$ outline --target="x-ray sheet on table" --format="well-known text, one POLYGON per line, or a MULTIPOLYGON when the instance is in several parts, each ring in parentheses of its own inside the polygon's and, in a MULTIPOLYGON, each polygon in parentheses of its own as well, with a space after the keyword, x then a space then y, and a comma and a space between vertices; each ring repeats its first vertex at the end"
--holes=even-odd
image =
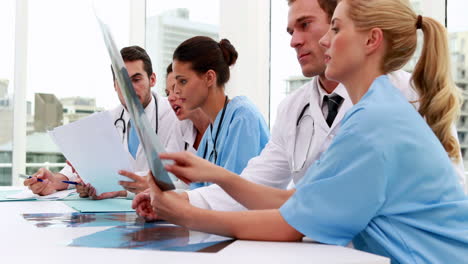
POLYGON ((125 100, 127 108, 134 123, 139 138, 144 150, 150 168, 155 179, 156 184, 163 190, 169 190, 176 189, 168 173, 164 168, 164 164, 169 161, 162 161, 159 157, 159 153, 166 152, 158 137, 154 132, 146 115, 143 107, 134 89, 123 60, 120 53, 119 49, 117 49, 114 39, 107 25, 96 15, 97 20, 100 26, 108 52, 110 56, 117 83, 125 100))
POLYGON ((177 251, 194 252, 203 252, 216 253, 234 241, 233 239, 205 233, 190 231, 186 228, 166 223, 157 223, 146 223, 142 225, 130 225, 114 227, 85 236, 74 239, 68 246, 80 247, 107 248, 126 249, 149 250, 177 251))
POLYGON ((123 226, 127 225, 136 226, 143 226, 146 222, 135 213, 81 213, 75 212, 73 213, 45 213, 27 214, 23 214, 23 218, 29 222, 33 223, 37 228, 54 227, 104 227, 123 226))
POLYGON ((122 186, 118 184, 118 180, 127 180, 129 179, 118 174, 118 170, 134 171, 132 159, 131 155, 125 150, 121 138, 118 133, 113 124, 112 118, 108 112, 100 112, 63 126, 58 127, 48 132, 63 154, 71 163, 84 182, 92 184, 98 194, 105 192, 123 190, 122 186))

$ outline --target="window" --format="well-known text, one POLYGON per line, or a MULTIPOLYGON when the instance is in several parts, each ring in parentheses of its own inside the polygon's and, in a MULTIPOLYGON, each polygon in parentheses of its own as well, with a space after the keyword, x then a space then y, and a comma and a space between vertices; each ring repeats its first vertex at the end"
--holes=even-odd
POLYGON ((465 134, 463 133, 458 132, 458 137, 461 144, 463 144, 464 141, 465 143, 465 134))
POLYGON ((310 80, 310 79, 303 76, 300 66, 296 58, 296 52, 290 45, 291 36, 286 31, 287 24, 288 6, 287 1, 271 1, 271 63, 270 92, 270 126, 272 128, 276 119, 277 109, 280 103, 285 97, 310 80))
POLYGON ((468 54, 468 48, 465 44, 468 38, 468 22, 466 19, 465 11, 468 7, 468 2, 463 0, 451 0, 447 2, 447 26, 450 39, 457 44, 451 45, 452 69, 455 83, 462 89, 463 104, 461 111, 461 118, 462 122, 458 122, 459 125, 457 126, 465 168, 468 166, 468 158, 465 154, 468 147, 468 144, 465 144, 465 140, 468 132, 468 122, 465 122, 468 115, 468 110, 466 106, 468 95, 468 79, 466 75, 466 72, 468 68, 468 63, 465 59, 468 54))
MULTIPOLYGON (((423 16, 428 16, 433 18, 437 20, 445 26, 445 0, 411 0, 410 2, 415 12, 423 16)), ((412 72, 420 56, 422 48, 422 44, 423 36, 419 30, 418 35, 418 44, 417 49, 413 57, 403 69, 409 72, 412 72)), ((456 41, 449 38, 449 46, 453 46, 457 45, 456 41)))
MULTIPOLYGON (((29 1, 28 52, 28 70, 27 101, 31 108, 27 116, 26 157, 26 174, 33 174, 38 168, 46 166, 53 171, 59 171, 65 163, 65 159, 46 132, 55 127, 72 122, 98 111, 115 107, 119 102, 114 91, 109 57, 96 21, 93 9, 93 0, 79 1, 42 0, 44 1, 29 1)), ((129 0, 124 0, 109 2, 101 1, 95 3, 97 12, 105 22, 110 25, 118 46, 122 47, 128 43, 129 21, 129 0), (112 14, 108 8, 112 4, 112 14)))
POLYGON ((46 132, 54 127, 74 121, 95 112, 114 107, 119 103, 114 91, 109 57, 96 21, 93 5, 103 20, 110 26, 119 48, 129 44, 130 0, 102 0, 98 1, 86 0, 63 1, 57 0, 29 1, 19 1, 7 0, 0 3, 0 33, 2 37, 0 52, 2 59, 0 63, 0 120, 2 127, 0 134, 0 185, 9 185, 18 181, 14 171, 31 174, 41 167, 47 167, 54 171, 59 171, 66 161, 46 132), (24 25, 22 37, 27 48, 23 51, 14 44, 15 16, 16 9, 15 2, 25 4, 17 10, 26 10, 25 15, 18 18, 18 25, 24 25), (27 107, 24 119, 15 115, 15 125, 23 124, 25 128, 12 136, 12 113, 24 109, 18 105, 27 107), (27 72, 18 78, 22 85, 15 87, 13 83, 13 65, 17 63, 27 65, 21 72, 27 72), (25 90, 27 95, 16 98, 13 106, 11 97, 19 91, 25 90), (24 157, 24 162, 15 162, 18 155, 24 157), (16 51, 24 62, 17 58, 12 58, 16 51), (20 144, 13 144, 13 140, 20 144))
POLYGON ((153 61, 153 65, 158 79, 156 87, 159 94, 164 95, 163 91, 165 82, 166 68, 172 60, 173 51, 182 41, 197 35, 203 35, 211 37, 216 40, 223 38, 229 39, 239 54, 236 64, 231 69, 231 77, 225 88, 230 98, 241 95, 248 96, 256 105, 268 122, 269 100, 269 51, 270 1, 237 0, 233 1, 207 0, 198 1, 184 0, 165 1, 157 0, 146 0, 146 47, 153 61))
MULTIPOLYGON (((220 19, 221 4, 219 0, 182 1, 136 0, 72 0, 68 1, 52 0, 34 1, 16 0, 6 0, 0 2, 0 31, 2 38, 0 53, 2 57, 0 64, 1 96, 0 101, 2 128, 1 135, 4 142, 0 142, 0 184, 8 185, 19 181, 17 177, 11 176, 20 172, 34 173, 39 167, 45 166, 58 171, 64 164, 64 158, 46 135, 46 131, 60 125, 72 122, 93 112, 111 108, 120 103, 114 93, 109 59, 92 7, 96 7, 97 14, 110 26, 118 47, 133 45, 145 46, 153 60, 154 67, 160 78, 158 84, 160 89, 164 83, 165 70, 172 57, 172 51, 180 42, 194 35, 206 35, 218 40, 219 36, 220 20, 227 20, 224 34, 231 40, 235 39, 243 49, 258 55, 257 49, 252 49, 245 44, 245 39, 249 39, 254 45, 258 45, 269 54, 268 41, 258 42, 258 30, 251 26, 248 31, 244 29, 258 22, 259 10, 263 11, 262 16, 269 13, 269 1, 238 0, 236 3, 225 1, 224 16, 220 19), (24 83, 21 87, 20 110, 27 109, 23 117, 16 117, 15 124, 23 124, 23 129, 14 137, 22 144, 13 144, 11 136, 13 102, 2 99, 13 97, 13 71, 15 48, 14 38, 16 2, 21 2, 26 6, 18 9, 25 11, 18 24, 25 25, 24 33, 25 47, 21 52, 24 77, 19 79, 24 83), (239 17, 248 17, 243 20, 242 33, 233 37, 233 29, 239 30, 239 17), (6 107, 12 108, 7 116, 3 113, 6 107), (146 19, 147 35, 141 25, 145 24, 146 19), (258 3, 268 3, 268 9, 258 3), (244 15, 244 10, 249 10, 248 15, 244 15), (11 162, 19 157, 19 162, 11 162), (239 10, 232 11, 237 5, 239 10), (246 38, 244 32, 250 34, 246 38)), ((258 76, 256 68, 268 69, 268 64, 257 68, 256 57, 241 51, 245 61, 255 69, 244 67, 249 75, 258 76)), ((231 74, 231 83, 237 79, 255 79, 238 77, 246 74, 231 74)), ((268 22, 262 30, 263 37, 268 34, 268 22)), ((253 87, 267 87, 255 83, 253 87)), ((263 82, 269 74, 263 74, 263 82)), ((263 55, 262 63, 267 60, 263 55)), ((238 82, 245 86, 243 80, 238 82)))
MULTIPOLYGON (((273 123, 276 118, 276 114, 277 108, 282 99, 308 81, 310 80, 303 76, 299 64, 296 59, 296 55, 294 51, 289 45, 290 37, 286 32, 288 6, 287 1, 271 1, 271 57, 270 110, 270 122, 273 123)), ((412 0, 411 3, 414 9, 417 13, 437 19, 439 22, 444 23, 445 19, 445 0, 412 0)), ((412 71, 419 57, 421 48, 419 45, 414 57, 404 69, 408 71, 412 71)), ((451 45, 456 45, 456 42, 451 42, 451 45)))
POLYGON ((164 95, 166 71, 167 66, 172 62, 172 55, 177 46, 187 39, 199 35, 207 36, 219 41, 219 0, 200 0, 196 1, 188 0, 175 0, 171 1, 151 0, 146 0, 146 49, 152 60, 153 65, 153 69, 157 76, 156 90, 160 95, 164 95))
POLYGON ((8 0, 4 1, 0 1, 0 34, 1 38, 0 45, 0 73, 0 122, 1 126, 0 133, 0 186, 5 185, 11 185, 12 161, 13 118, 14 94, 14 63, 15 23, 15 13, 16 1, 12 0, 8 0))

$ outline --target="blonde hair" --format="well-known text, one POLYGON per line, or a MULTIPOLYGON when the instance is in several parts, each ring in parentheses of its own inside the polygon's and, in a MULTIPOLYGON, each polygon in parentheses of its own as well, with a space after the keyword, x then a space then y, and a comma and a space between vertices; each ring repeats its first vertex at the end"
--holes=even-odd
POLYGON ((419 95, 419 111, 440 141, 450 157, 456 161, 460 160, 460 147, 457 140, 451 133, 451 127, 458 117, 460 109, 460 92, 453 81, 450 68, 447 34, 445 28, 434 19, 427 17, 419 17, 411 8, 407 0, 344 0, 349 6, 349 15, 358 30, 369 30, 373 28, 380 28, 383 32, 387 47, 381 67, 385 74, 402 68, 410 59, 416 50, 417 42, 417 28, 418 20, 424 36, 424 41, 421 55, 412 74, 412 81, 419 95))

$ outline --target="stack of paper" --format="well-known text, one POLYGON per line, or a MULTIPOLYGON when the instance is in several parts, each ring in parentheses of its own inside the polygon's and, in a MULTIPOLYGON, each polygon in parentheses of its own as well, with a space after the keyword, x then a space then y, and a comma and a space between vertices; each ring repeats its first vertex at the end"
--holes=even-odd
POLYGON ((32 191, 28 189, 26 189, 22 191, 16 191, 12 194, 6 196, 4 201, 15 201, 36 200, 60 200, 65 198, 77 192, 74 190, 67 190, 59 191, 49 195, 42 196, 32 193, 32 191))

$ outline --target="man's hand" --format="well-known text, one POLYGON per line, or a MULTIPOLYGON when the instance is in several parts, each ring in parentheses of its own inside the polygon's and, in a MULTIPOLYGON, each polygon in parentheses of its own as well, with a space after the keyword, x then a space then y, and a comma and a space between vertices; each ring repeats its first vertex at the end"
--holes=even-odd
POLYGON ((148 183, 150 187, 150 192, 151 204, 154 215, 161 219, 166 220, 174 224, 185 226, 190 219, 191 219, 190 214, 192 207, 189 202, 184 196, 177 193, 173 191, 163 191, 157 186, 153 177, 148 177, 148 183))
POLYGON ((101 194, 97 196, 95 194, 90 196, 94 200, 100 200, 112 198, 119 197, 125 197, 127 196, 127 192, 125 191, 115 191, 113 192, 109 192, 101 193, 101 194))
POLYGON ((85 184, 81 181, 80 180, 80 184, 76 186, 77 192, 78 192, 80 197, 83 198, 89 197, 94 200, 99 200, 112 198, 119 197, 126 197, 127 195, 126 191, 121 191, 109 192, 101 193, 100 195, 96 195, 96 189, 90 184, 85 184))
MULTIPOLYGON (((137 214, 142 217, 148 222, 155 221, 159 219, 160 219, 153 209, 152 205, 151 204, 150 189, 148 189, 136 195, 132 202, 132 208, 135 209, 137 214)), ((175 194, 176 194, 182 199, 188 202, 189 200, 188 196, 186 192, 181 193, 177 193, 173 192, 175 194)))
POLYGON ((158 218, 151 205, 151 200, 149 192, 149 188, 148 190, 140 193, 136 195, 132 202, 132 208, 135 209, 137 214, 142 217, 147 221, 149 222, 156 221, 158 218))
POLYGON ((91 188, 93 188, 90 184, 86 184, 80 179, 79 178, 77 182, 80 184, 76 185, 76 190, 80 197, 83 198, 89 197, 89 193, 91 188))
POLYGON ((56 192, 60 188, 61 179, 45 168, 41 168, 34 174, 33 174, 31 178, 25 180, 23 184, 29 188, 34 194, 43 195, 48 195, 56 192), (42 182, 38 180, 40 178, 42 182))
POLYGON ((146 176, 140 176, 134 173, 126 171, 119 171, 119 174, 126 177, 127 177, 134 181, 119 181, 119 184, 126 190, 133 193, 137 194, 149 188, 147 182, 146 176))

